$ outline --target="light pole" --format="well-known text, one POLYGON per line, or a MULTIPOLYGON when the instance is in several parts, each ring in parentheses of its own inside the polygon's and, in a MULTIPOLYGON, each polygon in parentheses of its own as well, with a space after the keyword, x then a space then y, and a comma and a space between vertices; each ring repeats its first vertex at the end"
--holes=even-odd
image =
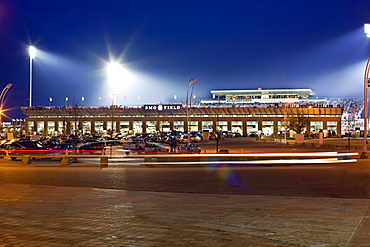
POLYGON ((0 108, 3 109, 4 99, 6 94, 12 85, 11 83, 8 83, 4 88, 1 93, 0 96, 0 108))
POLYGON ((2 131, 2 117, 4 110, 4 99, 6 94, 12 85, 11 83, 8 83, 4 88, 1 93, 0 96, 0 117, 1 133, 2 131))
POLYGON ((361 154, 361 158, 366 158, 368 157, 367 152, 367 141, 368 129, 367 125, 368 117, 368 91, 370 84, 370 80, 369 76, 370 70, 370 58, 369 58, 366 65, 364 76, 364 134, 363 153, 361 154))
POLYGON ((29 107, 32 107, 32 61, 36 56, 36 48, 33 46, 29 46, 30 65, 30 77, 29 79, 30 83, 29 96, 29 107))
MULTIPOLYGON (((366 65, 364 76, 364 136, 363 141, 364 139, 363 147, 363 151, 361 155, 361 158, 368 158, 367 149, 367 140, 368 130, 367 126, 368 114, 368 91, 370 84, 369 86, 370 80, 369 82, 370 62, 370 58, 369 58, 366 65)), ((366 36, 370 38, 370 23, 365 23, 364 26, 364 31, 366 35, 366 36)))
POLYGON ((111 121, 112 119, 111 124, 111 137, 113 137, 113 135, 115 131, 114 132, 116 125, 115 127, 114 120, 114 107, 116 104, 116 94, 114 93, 111 94, 112 99, 111 110, 111 117, 112 117, 111 121))
POLYGON ((190 144, 190 134, 189 117, 189 108, 191 108, 192 101, 192 97, 196 80, 198 80, 195 78, 193 78, 189 80, 187 91, 186 98, 186 119, 188 130, 188 144, 190 144), (189 91, 191 87, 191 91, 190 96, 189 98, 189 91), (190 98, 190 102, 189 100, 190 98))
POLYGON ((116 95, 118 94, 112 93, 111 92, 112 102, 111 104, 112 108, 116 105, 116 95))
POLYGON ((287 103, 285 103, 284 112, 284 144, 288 143, 287 142, 287 103))

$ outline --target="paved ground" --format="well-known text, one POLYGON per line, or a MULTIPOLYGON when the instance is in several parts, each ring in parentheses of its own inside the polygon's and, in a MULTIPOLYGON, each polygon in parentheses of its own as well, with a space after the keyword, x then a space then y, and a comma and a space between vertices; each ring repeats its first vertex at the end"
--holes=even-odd
POLYGON ((213 246, 370 246, 370 200, 263 196, 214 195, 170 193, 134 192, 88 188, 77 188, 2 184, 0 188, 1 199, 0 210, 0 246, 213 246))
POLYGON ((370 246, 370 199, 353 199, 275 196, 230 195, 147 192, 135 192, 120 190, 73 187, 62 187, 8 184, 1 184, 0 189, 0 247, 9 246, 210 246, 214 247, 221 246, 370 246))

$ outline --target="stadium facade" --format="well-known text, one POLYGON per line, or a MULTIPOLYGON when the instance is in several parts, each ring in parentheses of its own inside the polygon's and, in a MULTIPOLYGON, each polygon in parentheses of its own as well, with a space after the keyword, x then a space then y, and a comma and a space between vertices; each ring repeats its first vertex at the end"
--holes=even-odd
MULTIPOLYGON (((324 98, 313 98, 314 92, 310 89, 279 89, 265 90, 260 89, 256 90, 223 90, 211 91, 213 99, 203 99, 191 106, 184 104, 175 103, 135 106, 118 106, 114 105, 101 107, 77 106, 61 106, 23 107, 22 112, 27 116, 24 122, 24 134, 55 135, 67 135, 73 133, 86 134, 133 133, 169 132, 173 130, 184 131, 216 132, 220 130, 249 135, 254 133, 268 136, 275 135, 281 135, 285 130, 290 117, 300 115, 309 118, 309 123, 303 132, 308 135, 322 131, 326 136, 340 134, 341 128, 341 119, 343 112, 343 107, 339 104, 332 105, 324 98)), ((290 131, 289 135, 295 134, 290 131)))

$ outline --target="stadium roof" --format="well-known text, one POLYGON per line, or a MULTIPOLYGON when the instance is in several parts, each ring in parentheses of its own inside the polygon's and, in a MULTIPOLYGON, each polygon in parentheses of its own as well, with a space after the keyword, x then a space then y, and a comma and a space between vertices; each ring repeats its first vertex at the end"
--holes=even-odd
POLYGON ((231 95, 240 96, 247 96, 264 95, 268 94, 272 95, 276 94, 277 95, 298 95, 302 97, 307 97, 311 95, 315 95, 315 92, 310 89, 259 89, 255 90, 212 90, 211 93, 215 96, 233 96, 231 95))

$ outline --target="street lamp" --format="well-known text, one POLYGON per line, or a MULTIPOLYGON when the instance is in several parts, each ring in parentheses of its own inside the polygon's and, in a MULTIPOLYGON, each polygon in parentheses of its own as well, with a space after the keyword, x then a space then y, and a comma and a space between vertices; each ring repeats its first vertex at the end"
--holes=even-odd
POLYGON ((186 98, 186 120, 188 128, 188 144, 190 144, 190 134, 189 117, 189 108, 191 108, 192 101, 192 97, 196 80, 198 80, 195 78, 193 78, 189 80, 187 91, 186 98), (191 91, 190 96, 189 98, 189 91, 191 87, 191 91), (189 101, 190 98, 190 103, 189 101))
POLYGON ((8 83, 4 88, 1 93, 0 96, 0 105, 1 109, 3 108, 4 100, 6 94, 12 85, 11 83, 8 83))
POLYGON ((364 76, 364 134, 363 153, 361 154, 361 158, 366 158, 368 157, 367 152, 367 141, 368 129, 367 125, 368 117, 368 90, 370 86, 370 80, 369 76, 370 70, 370 58, 369 58, 366 65, 364 76))
POLYGON ((36 56, 36 48, 33 46, 29 46, 30 65, 30 81, 29 98, 29 107, 32 107, 32 61, 36 56))
POLYGON ((6 94, 12 85, 11 83, 8 83, 4 88, 1 93, 0 96, 0 123, 2 126, 2 117, 4 110, 4 99, 6 94))
MULTIPOLYGON (((370 67, 370 58, 369 58, 366 65, 364 76, 364 136, 363 141, 364 139, 363 148, 363 153, 361 154, 361 158, 368 158, 367 151, 367 139, 368 131, 367 127, 368 113, 368 92, 370 81, 369 77, 370 67)), ((366 36, 370 38, 370 23, 365 23, 364 26, 364 32, 366 36)))

